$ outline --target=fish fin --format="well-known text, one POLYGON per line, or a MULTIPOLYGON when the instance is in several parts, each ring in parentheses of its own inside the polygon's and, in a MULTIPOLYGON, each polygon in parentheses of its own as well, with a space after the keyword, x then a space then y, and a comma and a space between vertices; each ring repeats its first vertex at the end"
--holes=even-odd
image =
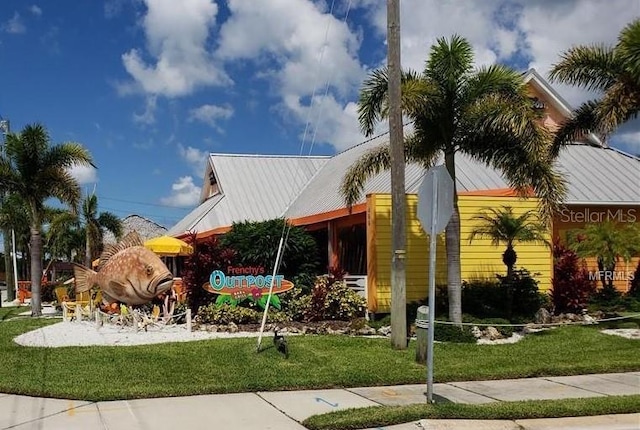
POLYGON ((122 298, 125 292, 125 288, 122 284, 112 280, 112 281, 109 282, 109 286, 112 292, 118 297, 122 298))
POLYGON ((96 272, 79 264, 73 263, 73 267, 75 280, 75 289, 77 293, 80 293, 88 291, 93 287, 93 282, 89 281, 96 273, 96 272))
POLYGON ((100 256, 99 268, 102 268, 111 257, 119 252, 134 246, 144 246, 142 239, 136 231, 131 231, 117 244, 113 245, 111 244, 106 246, 104 250, 100 256))

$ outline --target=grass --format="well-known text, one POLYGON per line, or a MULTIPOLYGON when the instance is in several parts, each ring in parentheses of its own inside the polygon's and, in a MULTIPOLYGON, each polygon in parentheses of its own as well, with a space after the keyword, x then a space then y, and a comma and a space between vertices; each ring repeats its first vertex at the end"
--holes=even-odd
POLYGON ((310 417, 302 423, 310 430, 346 430, 366 428, 376 428, 415 421, 422 419, 447 419, 510 420, 540 418, 556 418, 574 416, 590 416, 612 414, 636 413, 640 411, 640 395, 572 399, 508 402, 502 402, 477 405, 447 403, 434 405, 420 404, 404 406, 385 406, 344 410, 310 417))
MULTIPOLYGON (((392 350, 387 339, 358 338, 342 336, 298 336, 289 338, 290 358, 286 361, 272 347, 256 354, 256 338, 243 338, 121 347, 81 347, 47 348, 22 347, 12 341, 14 336, 56 321, 26 318, 0 322, 0 392, 52 397, 91 400, 107 400, 219 393, 385 385, 421 383, 425 380, 425 367, 414 362, 415 347, 413 343, 407 351, 392 350)), ((601 334, 593 327, 566 327, 529 336, 517 344, 486 346, 467 344, 435 344, 434 380, 439 382, 632 371, 640 370, 640 358, 637 341, 601 334)), ((270 345, 271 341, 268 337, 265 344, 270 345)))
POLYGON ((31 310, 31 307, 21 306, 13 306, 7 307, 0 308, 0 322, 17 316, 21 313, 26 312, 31 310))

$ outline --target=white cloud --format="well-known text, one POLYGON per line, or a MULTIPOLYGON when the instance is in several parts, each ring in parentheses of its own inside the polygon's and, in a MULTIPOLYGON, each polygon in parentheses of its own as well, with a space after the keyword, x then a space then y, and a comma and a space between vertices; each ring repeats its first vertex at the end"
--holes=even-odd
POLYGON ((170 196, 161 198, 161 203, 167 205, 175 207, 190 207, 198 204, 201 190, 201 188, 194 185, 192 176, 186 176, 184 177, 180 177, 172 186, 172 191, 170 196))
MULTIPOLYGON (((274 0, 258 3, 248 0, 229 0, 228 5, 232 16, 221 26, 219 47, 215 55, 228 62, 248 60, 258 65, 261 71, 254 76, 269 81, 273 91, 280 99, 280 111, 285 118, 294 112, 297 125, 305 124, 309 113, 310 98, 313 94, 323 96, 328 82, 329 86, 327 100, 331 100, 337 105, 326 108, 328 115, 344 110, 348 101, 354 97, 366 73, 358 59, 357 52, 360 46, 359 37, 351 31, 344 21, 319 8, 323 4, 305 0, 274 0)), ((346 117, 353 122, 347 126, 350 131, 358 125, 353 118, 346 117)), ((325 142, 324 133, 317 138, 325 142)), ((310 115, 314 117, 318 114, 314 110, 310 115)))
POLYGON ((226 120, 232 117, 234 113, 234 109, 230 105, 220 106, 206 104, 196 108, 192 109, 189 114, 189 121, 197 120, 209 125, 219 131, 223 131, 217 125, 218 120, 226 120))
POLYGON ((26 32, 26 28, 19 13, 15 11, 13 17, 7 21, 2 25, 2 30, 8 33, 13 34, 22 34, 26 32))
POLYGON ((69 172, 78 182, 81 185, 89 184, 98 182, 97 170, 91 166, 75 165, 69 169, 69 172))
MULTIPOLYGON (((640 131, 632 131, 622 132, 615 136, 614 141, 617 144, 621 144, 634 154, 640 154, 640 131)), ((640 124, 637 123, 633 125, 639 126, 640 124)))
POLYGON ((41 16, 43 12, 42 13, 42 9, 38 6, 34 4, 35 5, 33 5, 29 7, 29 11, 34 15, 37 16, 41 16))
POLYGON ((146 125, 150 125, 155 123, 155 114, 157 107, 157 97, 153 95, 146 96, 145 106, 145 110, 141 114, 133 113, 133 121, 138 124, 146 125))
POLYGON ((207 40, 211 28, 215 23, 218 7, 213 0, 143 0, 148 10, 142 21, 147 43, 146 53, 139 49, 133 49, 122 55, 124 67, 134 80, 134 86, 127 85, 119 87, 122 92, 131 92, 134 88, 150 94, 172 97, 188 95, 201 86, 230 85, 231 81, 221 68, 216 65, 207 49, 207 40), (144 58, 148 54, 150 63, 144 58))
POLYGON ((178 144, 178 149, 180 157, 184 160, 190 165, 192 169, 197 175, 201 175, 203 171, 205 163, 210 152, 205 151, 189 146, 185 147, 181 144, 178 144))

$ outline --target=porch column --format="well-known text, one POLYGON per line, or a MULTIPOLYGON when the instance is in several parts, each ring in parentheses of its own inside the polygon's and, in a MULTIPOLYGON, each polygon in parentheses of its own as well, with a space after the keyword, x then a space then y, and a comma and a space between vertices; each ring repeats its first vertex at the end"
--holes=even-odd
POLYGON ((335 268, 339 266, 339 259, 338 236, 337 227, 335 222, 336 221, 332 220, 327 222, 328 240, 328 261, 330 267, 335 268))

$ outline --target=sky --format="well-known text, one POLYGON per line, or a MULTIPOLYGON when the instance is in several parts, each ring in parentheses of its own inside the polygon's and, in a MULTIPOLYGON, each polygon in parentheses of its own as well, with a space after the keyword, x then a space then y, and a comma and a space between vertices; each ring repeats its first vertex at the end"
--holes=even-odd
MULTIPOLYGON (((10 120, 12 132, 37 122, 47 126, 53 144, 69 141, 81 142, 92 153, 97 169, 85 168, 73 169, 85 192, 96 192, 101 211, 109 211, 121 217, 136 213, 170 228, 198 204, 207 153, 226 153, 330 155, 363 141, 357 122, 357 93, 368 73, 386 63, 386 2, 379 0, 91 0, 2 0, 0 11, 0 117, 10 120)), ((491 0, 401 0, 402 67, 422 70, 431 45, 439 38, 458 34, 467 38, 475 48, 477 66, 501 62, 523 71, 534 66, 544 77, 563 52, 575 44, 614 44, 619 31, 640 14, 640 0, 491 0)), ((634 155, 640 153, 640 125, 637 121, 620 129, 609 144, 634 155)), ((573 107, 594 96, 578 88, 553 85, 573 107)))

